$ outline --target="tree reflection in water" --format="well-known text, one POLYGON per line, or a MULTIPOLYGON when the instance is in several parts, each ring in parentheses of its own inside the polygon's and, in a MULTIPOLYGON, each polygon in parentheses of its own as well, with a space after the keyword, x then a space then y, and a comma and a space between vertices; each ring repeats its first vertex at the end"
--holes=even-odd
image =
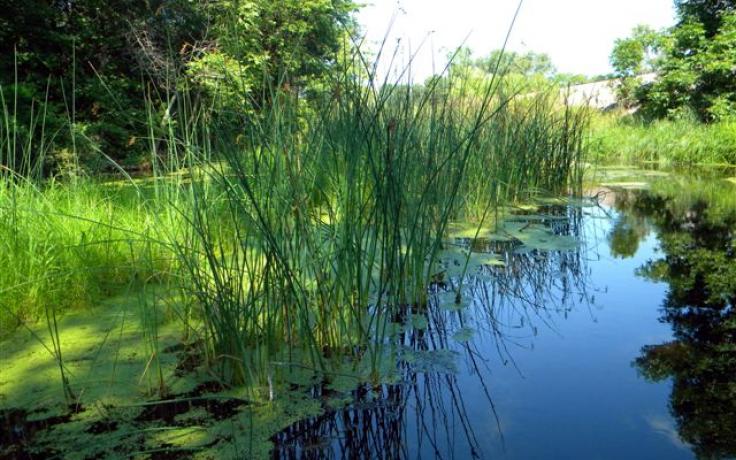
MULTIPOLYGON (((429 305, 426 311, 428 322, 426 329, 408 328, 394 339, 400 358, 397 364, 399 383, 374 387, 364 386, 352 392, 353 401, 347 408, 328 410, 322 415, 297 422, 273 437, 275 458, 287 459, 306 458, 485 458, 490 444, 503 445, 503 435, 488 380, 493 350, 486 349, 490 338, 503 364, 514 363, 510 345, 524 345, 523 340, 537 334, 537 323, 551 327, 554 317, 566 314, 575 305, 592 301, 587 289, 588 275, 584 246, 569 251, 522 251, 517 242, 474 241, 472 251, 499 254, 505 258, 505 267, 484 266, 481 273, 464 286, 465 309, 446 301, 454 296, 457 280, 451 279, 433 286, 429 305), (461 386, 470 378, 481 388, 482 400, 467 401, 461 386), (478 410, 481 404, 495 421, 495 428, 479 424, 469 413, 478 410), (453 369, 461 363, 464 369, 453 369)), ((574 236, 581 240, 583 212, 580 207, 558 206, 545 209, 544 214, 559 217, 543 224, 551 227, 556 234, 574 236)), ((314 396, 319 397, 326 388, 312 388, 314 396)), ((469 241, 458 240, 458 244, 472 245, 469 241)))
MULTIPOLYGON (((670 378, 674 381, 669 405, 676 421, 680 438, 691 445, 698 458, 736 458, 736 313, 734 309, 736 302, 736 192, 733 187, 722 186, 720 191, 711 193, 692 193, 698 186, 686 185, 680 190, 670 188, 660 191, 629 192, 617 205, 618 209, 639 223, 645 217, 657 231, 662 254, 661 258, 650 261, 638 270, 638 275, 654 281, 665 282, 670 286, 663 305, 661 320, 672 325, 674 341, 644 347, 634 364, 646 378, 656 382, 670 378)), ((616 227, 612 239, 627 239, 615 234, 623 229, 616 227)))

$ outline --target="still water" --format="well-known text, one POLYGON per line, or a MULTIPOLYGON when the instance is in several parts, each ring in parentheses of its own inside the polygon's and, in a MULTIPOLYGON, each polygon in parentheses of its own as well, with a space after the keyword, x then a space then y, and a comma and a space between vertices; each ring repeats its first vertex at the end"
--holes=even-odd
POLYGON ((452 277, 436 282, 434 304, 424 325, 402 334, 397 383, 364 388, 353 395, 359 401, 346 408, 295 424, 274 437, 276 458, 330 458, 673 459, 736 458, 736 267, 735 259, 736 187, 726 179, 656 175, 642 184, 619 180, 591 191, 597 198, 589 202, 545 205, 531 212, 522 210, 509 219, 519 235, 543 230, 554 236, 575 237, 579 245, 557 249, 553 236, 530 248, 519 244, 518 238, 474 242, 472 250, 498 257, 503 263, 482 266, 465 287, 462 305, 447 300, 457 280, 452 277))

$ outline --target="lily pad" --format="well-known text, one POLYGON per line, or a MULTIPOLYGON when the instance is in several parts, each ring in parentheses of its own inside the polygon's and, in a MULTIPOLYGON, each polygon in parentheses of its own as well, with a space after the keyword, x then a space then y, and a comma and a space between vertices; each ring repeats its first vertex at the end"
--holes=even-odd
POLYGON ((465 343, 471 340, 474 336, 476 332, 473 328, 467 327, 463 327, 454 333, 452 337, 456 342, 465 343))
POLYGON ((457 359, 458 353, 451 350, 443 349, 437 350, 408 350, 404 352, 403 360, 413 368, 417 372, 432 372, 452 374, 457 372, 457 359))
POLYGON ((427 317, 423 315, 412 315, 411 322, 411 324, 414 329, 421 330, 427 329, 427 328, 429 324, 427 317))
POLYGON ((461 247, 453 246, 441 252, 439 259, 441 268, 448 277, 459 277, 464 273, 468 275, 478 275, 482 266, 504 266, 505 262, 501 255, 495 254, 471 252, 461 247), (466 261, 467 263, 467 271, 466 268, 466 261))
POLYGON ((451 311, 460 311, 465 309, 469 307, 471 303, 467 299, 469 298, 466 296, 461 296, 461 300, 460 303, 456 302, 456 294, 454 291, 450 291, 440 294, 437 298, 438 302, 438 306, 444 310, 451 311))
POLYGON ((549 228, 543 225, 531 223, 523 223, 511 222, 504 225, 504 231, 522 243, 522 245, 514 249, 515 253, 523 252, 532 250, 549 251, 567 251, 576 249, 579 245, 579 241, 574 237, 566 235, 557 235, 549 228))

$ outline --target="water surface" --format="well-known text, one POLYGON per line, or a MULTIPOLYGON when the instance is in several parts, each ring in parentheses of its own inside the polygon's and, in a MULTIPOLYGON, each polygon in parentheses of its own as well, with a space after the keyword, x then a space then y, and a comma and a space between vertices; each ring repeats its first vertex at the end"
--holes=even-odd
POLYGON ((718 176, 701 179, 649 173, 645 184, 622 180, 597 189, 595 202, 542 206, 529 217, 529 211, 519 211, 516 236, 543 230, 560 237, 575 236, 580 245, 555 249, 555 239, 538 239, 529 248, 511 240, 454 241, 504 262, 481 266, 464 288, 463 303, 455 305, 452 290, 458 279, 450 276, 438 282, 427 323, 401 334, 397 383, 356 390, 354 405, 297 423, 274 437, 276 458, 501 458, 505 459, 736 458, 736 273, 734 233, 736 226, 736 186, 718 176))

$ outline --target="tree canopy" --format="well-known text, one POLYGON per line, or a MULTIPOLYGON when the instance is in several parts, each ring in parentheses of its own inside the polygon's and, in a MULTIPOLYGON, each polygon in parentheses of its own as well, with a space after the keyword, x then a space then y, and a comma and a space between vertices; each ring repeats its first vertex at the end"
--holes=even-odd
POLYGON ((637 27, 629 38, 618 40, 611 55, 611 62, 618 76, 623 79, 624 98, 635 98, 642 108, 642 114, 647 118, 678 118, 694 116, 704 121, 718 121, 736 116, 736 0, 677 0, 675 4, 678 17, 677 25, 668 30, 657 32, 645 27, 637 27), (636 75, 645 71, 654 71, 658 73, 657 81, 641 85, 636 80, 636 75))
POLYGON ((706 37, 712 37, 717 34, 721 23, 722 15, 736 10, 736 1, 732 0, 675 0, 675 4, 679 19, 679 24, 682 25, 692 22, 696 22, 702 24, 704 28, 706 37))
POLYGON ((501 50, 494 50, 484 56, 476 58, 470 49, 463 47, 450 54, 450 73, 461 73, 465 78, 479 82, 494 76, 503 78, 506 87, 522 91, 533 91, 542 90, 553 85, 581 84, 591 81, 587 76, 559 72, 553 63, 551 57, 545 53, 529 52, 522 53, 513 51, 501 50))
POLYGON ((352 28, 351 15, 355 8, 351 0, 222 0, 0 0, 0 87, 5 102, 0 111, 10 122, 16 142, 7 141, 9 134, 3 135, 8 145, 26 145, 41 127, 53 135, 54 150, 49 152, 47 168, 60 169, 69 150, 89 165, 102 158, 100 150, 121 163, 136 163, 145 147, 143 140, 152 114, 168 110, 167 104, 182 87, 194 90, 204 99, 215 99, 224 106, 236 100, 241 108, 244 101, 256 112, 268 99, 269 87, 283 85, 303 89, 323 76, 333 60, 343 35, 352 28))
POLYGON ((475 66, 489 71, 494 70, 498 65, 499 73, 504 75, 513 74, 525 75, 526 76, 539 75, 550 77, 558 73, 548 54, 531 52, 523 53, 519 53, 511 51, 494 50, 488 56, 477 59, 474 63, 475 66))

